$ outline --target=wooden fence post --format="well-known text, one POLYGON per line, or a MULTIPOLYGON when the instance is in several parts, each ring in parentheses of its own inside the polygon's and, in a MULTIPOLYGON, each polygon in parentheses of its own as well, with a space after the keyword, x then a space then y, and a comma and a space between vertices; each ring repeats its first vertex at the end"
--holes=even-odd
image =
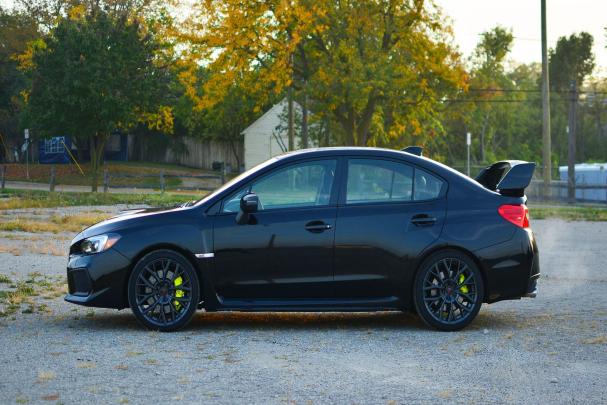
POLYGON ((49 188, 50 192, 54 192, 55 191, 56 175, 56 170, 55 165, 52 165, 50 169, 50 181, 49 188))
POLYGON ((165 191, 165 183, 164 170, 161 170, 160 173, 160 180, 159 178, 160 184, 160 189, 161 193, 164 193, 165 191))
POLYGON ((6 173, 6 167, 7 166, 3 165, 1 166, 0 167, 0 179, 1 187, 0 189, 3 193, 5 189, 6 173))
POLYGON ((6 167, 7 166, 3 165, 1 166, 0 167, 0 179, 1 187, 0 189, 3 193, 5 189, 6 173, 6 167))
POLYGON ((221 183, 222 185, 225 184, 226 172, 226 167, 225 162, 222 162, 221 167, 221 183))
POLYGON ((109 189, 109 171, 107 167, 105 169, 104 167, 104 172, 103 187, 104 193, 107 193, 109 189))

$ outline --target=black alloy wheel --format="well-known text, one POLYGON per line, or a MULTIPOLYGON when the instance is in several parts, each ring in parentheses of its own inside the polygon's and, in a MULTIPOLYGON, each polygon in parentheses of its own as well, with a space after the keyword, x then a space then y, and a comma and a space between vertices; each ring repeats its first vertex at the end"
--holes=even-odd
POLYGON ((130 306, 135 316, 142 324, 150 329, 162 331, 173 331, 183 327, 190 321, 198 306, 200 294, 199 283, 196 271, 188 260, 181 255, 171 250, 160 250, 149 253, 138 262, 130 276, 128 288, 128 297, 130 306))
POLYGON ((482 277, 476 264, 467 256, 459 251, 450 250, 436 253, 425 260, 416 276, 414 287, 414 301, 417 312, 426 324, 443 331, 453 331, 462 329, 470 323, 475 318, 479 311, 484 297, 484 289, 482 277))

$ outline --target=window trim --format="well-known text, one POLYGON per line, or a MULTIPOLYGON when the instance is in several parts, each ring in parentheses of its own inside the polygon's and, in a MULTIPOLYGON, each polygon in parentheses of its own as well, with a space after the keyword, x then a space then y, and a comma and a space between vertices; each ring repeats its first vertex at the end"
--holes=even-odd
POLYGON ((419 204, 437 201, 445 198, 448 187, 448 182, 441 176, 432 171, 405 160, 396 159, 387 157, 373 156, 363 156, 350 155, 343 156, 342 169, 343 174, 341 179, 338 203, 338 207, 363 207, 372 206, 414 204, 419 204), (382 160, 405 165, 411 167, 413 170, 412 200, 403 200, 393 201, 385 200, 373 202, 350 203, 349 205, 346 201, 347 186, 349 163, 350 160, 382 160), (432 199, 418 200, 414 200, 415 192, 415 178, 416 170, 422 170, 441 180, 443 184, 437 197, 432 199))
POLYGON ((258 214, 269 212, 283 212, 305 210, 321 208, 337 207, 338 196, 338 192, 340 188, 341 180, 340 174, 341 170, 341 156, 325 156, 299 160, 278 165, 251 178, 240 187, 238 187, 222 197, 218 212, 214 215, 226 216, 227 215, 236 215, 236 212, 223 212, 224 205, 229 197, 243 188, 247 188, 250 190, 251 185, 267 176, 271 175, 277 171, 293 166, 319 161, 335 161, 335 171, 336 171, 330 193, 329 204, 308 206, 275 208, 259 211, 258 214))

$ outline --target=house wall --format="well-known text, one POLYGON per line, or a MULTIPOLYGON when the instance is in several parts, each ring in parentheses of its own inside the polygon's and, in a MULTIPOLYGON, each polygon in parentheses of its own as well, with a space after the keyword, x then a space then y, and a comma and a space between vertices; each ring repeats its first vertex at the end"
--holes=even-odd
POLYGON ((232 167, 232 171, 239 171, 239 165, 243 165, 243 158, 244 152, 242 143, 236 143, 234 148, 239 159, 237 159, 229 143, 210 141, 203 141, 198 139, 187 137, 181 139, 183 146, 183 152, 178 152, 169 147, 152 147, 141 140, 137 139, 133 136, 129 136, 129 160, 151 161, 170 164, 176 164, 203 169, 212 170, 213 162, 222 162, 232 167))
POLYGON ((265 132, 250 132, 245 134, 244 148, 245 152, 245 169, 247 170, 275 156, 285 153, 285 149, 288 145, 288 139, 285 135, 276 136, 271 133, 265 132), (279 137, 282 141, 279 143, 279 137))

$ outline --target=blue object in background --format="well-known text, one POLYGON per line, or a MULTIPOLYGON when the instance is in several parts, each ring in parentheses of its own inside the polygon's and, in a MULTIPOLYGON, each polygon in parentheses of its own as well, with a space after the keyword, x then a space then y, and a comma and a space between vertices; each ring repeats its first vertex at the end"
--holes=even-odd
POLYGON ((39 162, 42 164, 65 164, 70 163, 71 159, 67 150, 66 147, 71 149, 72 145, 71 139, 66 136, 57 136, 47 139, 43 139, 38 142, 39 148, 39 162))
MULTIPOLYGON (((576 185, 607 185, 607 163, 583 163, 575 165, 575 177, 576 185)), ((607 190, 603 189, 576 189, 576 199, 582 201, 598 201, 603 202, 607 201, 607 190)), ((566 182, 568 179, 568 166, 560 166, 559 168, 560 180, 566 182)), ((567 190, 564 188, 564 195, 566 196, 567 190)))

